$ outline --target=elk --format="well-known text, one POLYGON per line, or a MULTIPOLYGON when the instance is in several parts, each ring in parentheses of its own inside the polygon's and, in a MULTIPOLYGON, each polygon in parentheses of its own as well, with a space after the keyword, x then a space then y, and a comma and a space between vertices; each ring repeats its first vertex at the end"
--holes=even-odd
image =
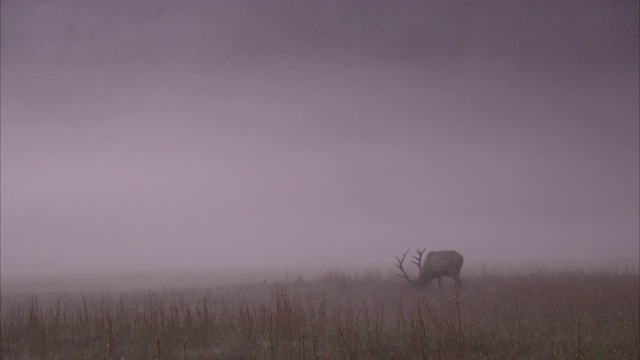
POLYGON ((451 277, 455 280, 456 286, 461 286, 462 282, 460 278, 460 273, 464 259, 462 255, 455 251, 439 251, 429 252, 422 263, 422 256, 425 250, 415 250, 419 254, 413 257, 412 263, 417 265, 420 272, 417 278, 413 281, 407 274, 403 266, 404 261, 410 249, 403 254, 402 258, 396 257, 397 261, 396 266, 402 272, 398 276, 407 280, 415 289, 423 289, 429 286, 433 279, 437 279, 440 289, 442 285, 441 278, 445 276, 451 277))

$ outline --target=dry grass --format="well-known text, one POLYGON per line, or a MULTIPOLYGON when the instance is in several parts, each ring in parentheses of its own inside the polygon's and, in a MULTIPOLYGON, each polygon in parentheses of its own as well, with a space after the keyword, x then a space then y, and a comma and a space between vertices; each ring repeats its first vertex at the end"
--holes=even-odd
POLYGON ((450 280, 441 292, 436 285, 425 292, 419 293, 407 288, 393 276, 374 273, 355 275, 332 272, 315 279, 210 288, 194 288, 178 290, 91 294, 72 294, 2 295, 1 358, 6 359, 287 359, 636 359, 640 356, 639 316, 640 295, 638 274, 607 272, 542 272, 492 273, 465 277, 463 290, 458 295, 450 280))

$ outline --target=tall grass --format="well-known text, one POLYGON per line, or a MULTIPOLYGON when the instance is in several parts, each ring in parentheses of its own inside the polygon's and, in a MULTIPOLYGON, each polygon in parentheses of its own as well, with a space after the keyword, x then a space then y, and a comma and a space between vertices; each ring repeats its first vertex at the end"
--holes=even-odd
POLYGON ((391 275, 372 273, 354 275, 332 272, 314 279, 209 288, 115 293, 2 295, 0 346, 2 359, 299 359, 636 359, 640 357, 639 276, 633 273, 593 272, 555 272, 487 273, 465 277, 464 287, 458 292, 450 281, 440 291, 436 285, 424 292, 416 292, 391 275))

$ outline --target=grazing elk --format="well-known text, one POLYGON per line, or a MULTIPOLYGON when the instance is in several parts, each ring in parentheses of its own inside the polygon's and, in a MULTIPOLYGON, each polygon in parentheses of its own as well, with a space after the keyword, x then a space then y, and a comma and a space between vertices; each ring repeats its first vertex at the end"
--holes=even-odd
POLYGON ((422 263, 422 255, 426 249, 417 250, 418 256, 414 256, 412 262, 418 266, 420 272, 417 279, 413 280, 409 277, 403 267, 403 263, 410 249, 403 254, 402 258, 396 257, 397 261, 396 265, 402 273, 397 275, 408 280, 413 287, 419 289, 423 289, 430 285, 433 279, 437 279, 441 289, 441 277, 446 276, 453 278, 457 286, 461 286, 462 282, 460 278, 460 273, 464 259, 462 255, 455 251, 441 251, 429 252, 422 263))

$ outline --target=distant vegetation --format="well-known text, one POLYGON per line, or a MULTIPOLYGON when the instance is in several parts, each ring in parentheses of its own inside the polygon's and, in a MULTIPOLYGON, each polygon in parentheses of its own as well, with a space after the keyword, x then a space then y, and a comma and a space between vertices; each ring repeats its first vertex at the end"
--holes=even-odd
MULTIPOLYGON (((197 52, 199 57, 206 58, 216 53, 257 56, 261 54, 314 56, 359 56, 405 62, 425 62, 487 59, 491 62, 501 59, 517 62, 534 62, 538 66, 549 66, 553 61, 568 62, 574 66, 588 61, 600 66, 602 58, 623 60, 633 65, 637 64, 638 0, 559 1, 555 0, 522 1, 410 0, 336 0, 312 1, 267 0, 203 1, 198 0, 137 2, 123 1, 92 4, 88 6, 81 0, 56 1, 74 10, 55 15, 64 17, 64 28, 34 34, 32 39, 47 47, 38 51, 59 60, 80 59, 102 62, 105 57, 120 57, 116 50, 125 51, 128 58, 164 55, 197 52), (149 50, 149 29, 158 33, 163 39, 149 50), (186 35, 191 41, 184 41, 186 35)), ((23 10, 11 12, 21 19, 28 14, 45 12, 51 1, 35 1, 20 5, 23 10)), ((26 51, 19 41, 3 41, 3 48, 13 53, 26 51)))
POLYGON ((314 279, 175 290, 85 294, 77 293, 2 294, 1 359, 378 359, 636 359, 640 357, 639 274, 598 271, 484 273, 464 277, 464 286, 458 297, 452 282, 448 278, 441 292, 436 286, 425 292, 416 292, 394 276, 374 272, 350 275, 340 272, 330 272, 314 279))

